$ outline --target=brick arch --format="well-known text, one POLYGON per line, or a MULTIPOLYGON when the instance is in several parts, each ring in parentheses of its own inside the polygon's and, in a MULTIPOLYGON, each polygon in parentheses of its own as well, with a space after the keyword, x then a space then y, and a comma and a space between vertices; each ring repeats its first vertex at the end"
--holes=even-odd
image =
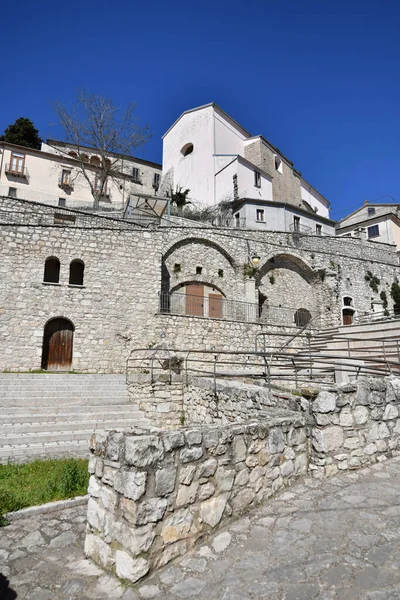
POLYGON ((234 260, 228 252, 221 246, 215 242, 206 238, 190 237, 189 238, 185 238, 174 243, 167 249, 162 258, 163 262, 177 249, 187 245, 194 244, 198 244, 214 248, 216 250, 228 261, 232 268, 235 268, 236 264, 234 260))

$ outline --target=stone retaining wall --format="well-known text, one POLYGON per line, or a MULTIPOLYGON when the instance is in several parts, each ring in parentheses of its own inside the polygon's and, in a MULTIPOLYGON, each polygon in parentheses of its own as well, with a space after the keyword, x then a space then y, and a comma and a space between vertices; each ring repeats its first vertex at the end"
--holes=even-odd
POLYGON ((400 420, 399 416, 400 400, 400 378, 389 377, 384 379, 375 379, 361 380, 354 384, 346 384, 329 392, 322 391, 312 404, 312 412, 315 422, 312 432, 312 450, 310 458, 310 468, 316 475, 333 475, 339 470, 356 469, 386 458, 400 454, 400 420))
POLYGON ((218 525, 266 499, 307 471, 308 457, 308 446, 304 416, 294 413, 288 417, 271 419, 267 422, 248 423, 175 431, 145 430, 120 433, 112 432, 106 437, 96 434, 91 441, 91 450, 88 513, 88 529, 85 544, 86 555, 122 579, 135 582, 152 570, 164 565, 177 556, 185 554, 199 538, 213 532, 218 525))

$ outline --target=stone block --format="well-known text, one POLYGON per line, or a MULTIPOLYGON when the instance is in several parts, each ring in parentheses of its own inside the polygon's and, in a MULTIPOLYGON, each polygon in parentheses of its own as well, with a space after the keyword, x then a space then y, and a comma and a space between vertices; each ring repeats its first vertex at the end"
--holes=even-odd
POLYGON ((167 506, 167 500, 163 498, 152 498, 136 503, 135 525, 141 526, 142 525, 146 525, 149 523, 155 523, 162 519, 166 510, 167 506))
POLYGON ((99 481, 96 477, 92 475, 89 479, 88 492, 89 495, 93 497, 98 498, 100 495, 101 487, 102 487, 99 481))
POLYGON ((194 524, 192 515, 188 508, 177 511, 165 520, 161 532, 161 536, 165 544, 171 544, 179 540, 186 538, 191 534, 196 533, 197 529, 194 524))
POLYGON ((356 406, 353 412, 354 420, 356 425, 360 425, 364 424, 368 421, 369 413, 368 409, 364 406, 359 405, 361 406, 356 406))
POLYGON ((145 493, 146 485, 147 474, 145 471, 141 472, 137 471, 124 471, 122 474, 122 482, 123 492, 124 496, 131 499, 135 501, 139 500, 145 493))
POLYGON ((318 394, 312 405, 312 411, 315 413, 326 413, 333 412, 336 407, 336 394, 324 391, 323 391, 318 394))
POLYGON ((163 458, 164 454, 164 448, 160 438, 154 435, 146 435, 142 436, 127 436, 125 442, 126 446, 125 451, 125 457, 128 465, 133 465, 137 467, 144 467, 152 465, 163 458))
POLYGON ((383 420, 392 420, 397 418, 398 416, 398 407, 392 404, 387 404, 383 415, 383 420))
POLYGON ((342 447, 344 439, 343 430, 339 426, 333 425, 335 426, 330 426, 323 429, 314 429, 313 434, 313 446, 317 452, 331 452, 337 450, 342 447))
POLYGON ((261 466, 256 466, 251 472, 249 478, 250 483, 254 483, 255 482, 265 475, 266 471, 266 468, 261 466))
POLYGON ((354 420, 350 407, 346 406, 340 411, 339 420, 339 422, 342 427, 352 427, 354 424, 354 420))
POLYGON ((179 507, 185 506, 194 502, 196 497, 199 485, 198 481, 194 481, 189 485, 180 485, 178 491, 176 502, 176 507, 181 508, 179 507))
POLYGON ((118 494, 110 487, 103 485, 100 492, 100 497, 102 504, 106 510, 113 513, 116 509, 118 501, 118 494))
POLYGON ((170 432, 164 432, 162 435, 162 439, 164 446, 166 452, 169 452, 184 446, 185 442, 184 436, 182 432, 172 431, 170 432))
POLYGON ((114 433, 110 433, 107 439, 107 443, 105 453, 105 457, 110 460, 115 461, 120 461, 120 455, 124 434, 120 432, 116 432, 114 433))
POLYGON ((283 451, 285 447, 285 442, 283 433, 282 429, 274 427, 269 431, 268 440, 268 447, 270 454, 274 454, 279 453, 283 451))
POLYGON ((202 442, 202 432, 199 430, 190 430, 185 432, 185 435, 187 443, 190 447, 194 445, 200 445, 202 442))
POLYGON ((181 468, 179 476, 179 482, 184 485, 189 485, 192 483, 194 476, 196 472, 196 466, 194 465, 188 465, 186 466, 181 468))
POLYGON ((87 520, 89 524, 93 529, 98 531, 102 531, 103 529, 105 518, 105 511, 100 505, 98 501, 94 498, 90 497, 88 501, 87 516, 87 520))
POLYGON ((111 539, 116 542, 129 551, 132 556, 137 556, 150 549, 155 537, 154 525, 150 524, 140 527, 133 527, 129 524, 113 520, 110 532, 111 539))
POLYGON ((209 498, 213 495, 215 491, 215 486, 210 482, 208 482, 203 485, 200 486, 198 496, 198 500, 201 501, 205 500, 209 498))
POLYGON ((229 494, 222 494, 218 496, 205 501, 201 503, 200 508, 200 517, 204 523, 208 524, 211 527, 215 527, 219 523, 221 519, 226 506, 229 494))
POLYGON ((284 462, 280 468, 280 472, 282 476, 282 477, 286 477, 290 476, 293 473, 294 469, 294 464, 292 460, 288 460, 284 462))
POLYGON ((217 460, 212 458, 208 459, 204 463, 200 464, 197 470, 197 476, 199 479, 204 478, 208 478, 213 476, 216 470, 217 466, 217 460))
POLYGON ((202 447, 200 446, 195 446, 191 448, 183 448, 180 452, 180 459, 182 463, 185 463, 198 460, 202 457, 204 452, 202 447))
POLYGON ((93 560, 98 564, 99 564, 105 569, 110 570, 112 567, 115 561, 113 553, 111 547, 101 539, 98 535, 94 535, 90 533, 87 533, 85 539, 84 550, 85 556, 93 560))
POLYGON ((127 552, 121 550, 117 550, 115 555, 116 575, 120 578, 134 583, 147 574, 150 568, 150 563, 141 557, 133 559, 127 552))
POLYGON ((247 447, 244 438, 241 436, 237 436, 234 438, 233 445, 233 454, 235 463, 242 462, 246 459, 247 453, 247 447))
POLYGON ((219 467, 216 472, 215 478, 219 492, 226 492, 232 490, 233 484, 235 477, 235 471, 232 469, 227 469, 223 467, 219 467))
POLYGON ((176 467, 166 467, 156 471, 155 477, 155 481, 156 493, 160 496, 164 496, 174 491, 177 473, 176 467))

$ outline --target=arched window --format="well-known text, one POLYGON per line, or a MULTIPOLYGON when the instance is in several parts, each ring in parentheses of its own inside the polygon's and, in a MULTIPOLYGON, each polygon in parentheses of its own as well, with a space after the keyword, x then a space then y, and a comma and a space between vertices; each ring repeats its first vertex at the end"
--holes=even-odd
POLYGON ((192 143, 188 143, 184 145, 181 150, 181 154, 184 156, 187 156, 193 152, 194 148, 194 147, 192 143))
POLYGON ((294 320, 297 327, 304 327, 308 324, 311 319, 311 314, 307 309, 301 308, 295 312, 294 316, 294 320))
POLYGON ((95 155, 90 157, 90 164, 96 166, 100 166, 101 163, 99 157, 95 155))
POLYGON ((59 283, 60 269, 60 261, 55 257, 50 257, 46 259, 45 263, 44 276, 43 281, 50 283, 59 283))
POLYGON ((70 262, 69 284, 72 285, 78 285, 82 286, 84 278, 84 264, 81 260, 77 259, 70 262))
POLYGON ((87 154, 82 153, 81 155, 81 159, 84 163, 88 163, 89 162, 89 158, 87 154))
POLYGON ((345 306, 349 306, 349 307, 353 306, 353 301, 352 297, 344 297, 343 300, 343 305, 345 306))
POLYGON ((74 158, 77 158, 78 155, 77 154, 75 151, 71 151, 67 153, 69 154, 68 155, 74 158))

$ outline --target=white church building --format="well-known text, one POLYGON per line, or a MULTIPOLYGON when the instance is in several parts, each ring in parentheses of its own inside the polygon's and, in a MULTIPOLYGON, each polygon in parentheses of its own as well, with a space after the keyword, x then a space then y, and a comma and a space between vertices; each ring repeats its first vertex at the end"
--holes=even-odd
POLYGON ((317 235, 335 235, 334 222, 329 219, 329 202, 296 171, 292 162, 261 135, 253 136, 213 102, 184 112, 167 131, 163 137, 163 179, 173 189, 189 189, 188 199, 195 205, 215 206, 222 202, 230 202, 231 213, 230 224, 237 227, 299 232, 317 235))

